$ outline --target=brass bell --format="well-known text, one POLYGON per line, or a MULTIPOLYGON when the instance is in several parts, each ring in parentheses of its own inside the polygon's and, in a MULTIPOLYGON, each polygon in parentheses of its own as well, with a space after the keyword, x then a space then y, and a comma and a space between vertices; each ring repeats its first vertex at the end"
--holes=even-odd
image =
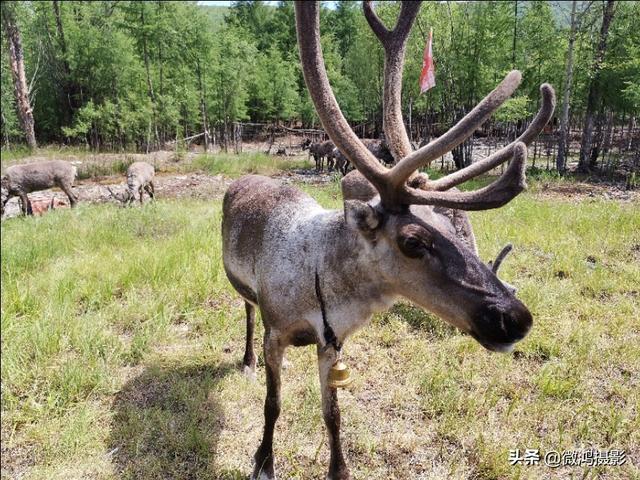
POLYGON ((352 381, 348 367, 341 361, 338 360, 330 369, 328 377, 328 381, 329 387, 334 389, 347 387, 352 381))

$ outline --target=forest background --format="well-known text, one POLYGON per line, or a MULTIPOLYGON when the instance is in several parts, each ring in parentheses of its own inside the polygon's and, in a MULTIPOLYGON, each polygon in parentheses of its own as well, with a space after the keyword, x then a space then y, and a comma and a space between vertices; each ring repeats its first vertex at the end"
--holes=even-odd
MULTIPOLYGON (((2 95, 1 133, 3 150, 19 144, 79 144, 96 151, 149 151, 202 132, 217 131, 225 147, 235 122, 255 122, 300 127, 320 126, 304 84, 298 58, 292 2, 233 1, 230 7, 198 5, 194 2, 50 1, 42 2, 3 2, 2 95), (11 74, 14 50, 10 41, 17 31, 21 49, 27 104, 15 92, 16 77, 11 74), (31 134, 28 125, 28 110, 32 110, 31 134)), ((412 140, 417 143, 440 133, 464 115, 514 67, 523 71, 523 85, 486 128, 503 127, 501 133, 514 131, 539 108, 538 85, 549 81, 557 90, 559 102, 554 125, 558 170, 565 171, 572 130, 580 143, 580 168, 588 172, 602 162, 618 137, 620 153, 637 150, 637 119, 640 108, 640 3, 606 1, 541 2, 511 1, 503 2, 429 2, 424 4, 409 41, 403 89, 403 107, 412 140), (418 83, 426 37, 433 27, 437 87, 420 96, 418 83)), ((382 134, 383 51, 362 15, 360 2, 339 1, 324 3, 321 18, 322 43, 330 80, 345 116, 361 135, 378 137, 382 134)), ((390 25, 399 10, 397 2, 377 2, 379 15, 390 25)), ((463 145, 454 155, 457 168, 472 162, 463 145)))

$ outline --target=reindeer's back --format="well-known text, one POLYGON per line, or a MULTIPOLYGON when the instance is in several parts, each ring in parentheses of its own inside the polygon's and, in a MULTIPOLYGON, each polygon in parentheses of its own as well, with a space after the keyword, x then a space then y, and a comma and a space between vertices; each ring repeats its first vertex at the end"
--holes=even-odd
POLYGON ((9 181, 13 189, 18 189, 29 192, 45 189, 68 182, 72 183, 75 178, 76 170, 74 166, 67 162, 59 160, 54 160, 50 161, 38 162, 16 165, 12 166, 7 169, 5 174, 9 181))
POLYGON ((155 174, 155 170, 153 166, 147 162, 139 161, 140 162, 135 162, 130 165, 127 170, 127 181, 130 185, 139 183, 143 184, 148 182, 153 179, 155 174))
POLYGON ((249 297, 240 290, 238 284, 251 288, 255 282, 257 258, 263 258, 266 249, 279 240, 285 241, 288 224, 308 209, 319 208, 318 204, 308 195, 297 189, 267 177, 255 175, 249 175, 232 182, 224 196, 222 229, 223 245, 223 259, 226 272, 231 282, 244 297, 249 297), (282 235, 280 239, 272 239, 274 231, 282 235), (282 228, 273 228, 276 223, 283 225, 275 225, 282 228))

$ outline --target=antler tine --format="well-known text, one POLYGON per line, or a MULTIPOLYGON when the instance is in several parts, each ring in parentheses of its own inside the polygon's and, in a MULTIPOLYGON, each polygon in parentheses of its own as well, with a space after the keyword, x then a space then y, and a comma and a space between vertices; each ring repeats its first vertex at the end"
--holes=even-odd
POLYGON ((540 87, 542 99, 541 107, 536 116, 526 130, 515 141, 504 147, 488 157, 471 165, 437 180, 427 182, 423 189, 441 191, 447 190, 468 180, 491 170, 501 164, 512 156, 512 150, 517 142, 523 142, 528 146, 531 142, 542 130, 552 116, 555 108, 555 93, 550 84, 544 84, 540 87))
POLYGON ((488 264, 492 270, 495 275, 498 271, 502 263, 507 256, 513 249, 513 245, 509 243, 501 250, 497 256, 495 261, 491 262, 491 260, 488 264))
POLYGON ((455 192, 427 191, 403 186, 400 198, 404 204, 424 204, 464 210, 483 210, 497 208, 507 203, 520 193, 526 188, 525 171, 527 148, 523 142, 517 142, 509 152, 514 156, 513 160, 502 175, 496 180, 484 188, 470 192, 455 192))
POLYGON ((295 1, 296 27, 300 56, 305 80, 309 92, 321 121, 330 138, 336 145, 368 180, 374 185, 381 194, 388 189, 384 174, 387 168, 380 164, 357 137, 348 124, 340 109, 330 86, 325 67, 320 43, 319 20, 319 4, 314 1, 300 1, 295 1))
POLYGON ((364 0, 363 3, 363 9, 365 17, 372 30, 381 42, 384 43, 388 37, 388 35, 392 32, 386 28, 382 22, 373 9, 371 0, 364 0))
POLYGON ((521 73, 514 69, 506 76, 504 80, 461 120, 445 134, 404 158, 388 172, 386 176, 395 188, 402 188, 403 184, 417 169, 450 151, 471 136, 476 129, 485 122, 488 118, 505 100, 509 98, 519 85, 521 81, 521 73))
POLYGON ((401 94, 405 52, 408 36, 421 6, 421 2, 408 1, 402 2, 401 10, 395 28, 390 31, 383 24, 375 12, 370 0, 365 0, 363 4, 364 15, 369 25, 382 44, 385 52, 383 107, 383 127, 388 145, 396 163, 411 153, 412 149, 404 124, 402 113, 401 94))

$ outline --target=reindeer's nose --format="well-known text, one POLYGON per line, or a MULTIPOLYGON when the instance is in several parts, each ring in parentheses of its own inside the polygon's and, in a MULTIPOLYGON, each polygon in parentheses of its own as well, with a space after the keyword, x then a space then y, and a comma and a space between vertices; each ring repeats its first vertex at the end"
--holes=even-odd
POLYGON ((508 306, 504 307, 493 304, 489 304, 482 307, 477 313, 474 324, 472 328, 472 334, 482 345, 491 350, 500 351, 507 351, 511 349, 514 343, 525 337, 532 325, 533 321, 532 316, 528 309, 520 302, 515 298, 508 306))

